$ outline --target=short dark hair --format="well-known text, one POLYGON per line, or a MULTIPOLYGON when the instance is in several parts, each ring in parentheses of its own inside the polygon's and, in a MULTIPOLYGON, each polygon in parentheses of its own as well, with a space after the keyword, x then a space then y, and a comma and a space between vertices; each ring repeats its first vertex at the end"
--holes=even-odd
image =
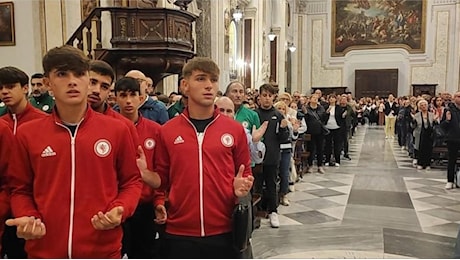
POLYGON ((89 66, 89 70, 97 73, 103 76, 109 76, 111 79, 111 81, 112 83, 115 77, 115 74, 112 67, 106 62, 101 60, 91 60, 89 66))
POLYGON ((276 95, 276 90, 274 86, 273 88, 273 85, 266 83, 262 85, 259 88, 259 92, 262 93, 262 91, 265 91, 270 93, 274 95, 275 93, 276 95))
POLYGON ((45 76, 41 73, 36 73, 32 75, 30 79, 32 80, 33 79, 41 79, 45 76))
POLYGON ((135 79, 130 77, 123 77, 116 81, 114 88, 115 95, 119 92, 123 91, 126 92, 130 92, 134 93, 138 92, 140 95, 140 86, 139 82, 135 79))
POLYGON ((245 85, 242 82, 238 81, 233 81, 229 83, 226 88, 224 95, 227 96, 227 95, 230 91, 232 86, 235 84, 239 84, 244 87, 242 88, 245 89, 245 85))
POLYGON ((78 74, 89 71, 89 65, 90 59, 84 55, 82 51, 72 46, 68 45, 65 45, 60 47, 56 47, 48 51, 43 58, 42 64, 45 76, 49 76, 49 73, 54 69, 62 71, 72 71, 78 74))
POLYGON ((183 68, 182 72, 183 78, 187 78, 191 76, 193 71, 198 70, 219 77, 220 73, 220 70, 218 66, 212 59, 205 57, 195 57, 187 62, 183 68))
POLYGON ((9 66, 5 67, 0 68, 0 85, 13 84, 20 83, 21 86, 26 86, 29 82, 29 78, 27 74, 23 71, 15 67, 9 66))

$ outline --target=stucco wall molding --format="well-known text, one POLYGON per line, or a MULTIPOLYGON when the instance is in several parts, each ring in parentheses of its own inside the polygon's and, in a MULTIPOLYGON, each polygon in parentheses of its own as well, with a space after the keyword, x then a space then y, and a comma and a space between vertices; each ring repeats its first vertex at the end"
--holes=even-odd
POLYGON ((305 14, 327 14, 328 8, 327 9, 328 3, 330 1, 319 1, 303 0, 299 0, 297 5, 296 6, 296 13, 305 14))
POLYGON ((460 0, 434 0, 433 3, 433 5, 451 5, 460 4, 460 0))

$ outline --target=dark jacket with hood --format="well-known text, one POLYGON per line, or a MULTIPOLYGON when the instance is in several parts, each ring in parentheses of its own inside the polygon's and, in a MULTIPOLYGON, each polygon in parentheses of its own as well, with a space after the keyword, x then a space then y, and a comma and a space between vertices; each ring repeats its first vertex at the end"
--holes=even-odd
POLYGON ((261 124, 266 121, 269 121, 268 126, 266 131, 263 137, 263 142, 266 147, 266 151, 264 160, 263 165, 278 165, 280 160, 280 141, 288 139, 290 133, 288 127, 282 128, 280 127, 281 121, 284 117, 276 108, 272 107, 267 110, 260 108, 258 108, 255 110, 259 116, 260 122, 261 124))
POLYGON ((441 125, 441 127, 445 130, 446 136, 446 141, 449 142, 456 142, 460 143, 460 108, 459 108, 453 103, 449 103, 447 109, 445 109, 442 120, 441 125), (451 112, 451 120, 449 121, 446 120, 446 114, 447 110, 451 112))

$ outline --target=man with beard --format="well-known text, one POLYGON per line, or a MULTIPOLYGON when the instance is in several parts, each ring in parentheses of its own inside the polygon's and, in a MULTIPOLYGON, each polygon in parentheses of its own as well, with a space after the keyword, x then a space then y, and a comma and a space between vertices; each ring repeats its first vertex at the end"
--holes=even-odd
POLYGON ((90 84, 88 94, 88 102, 93 110, 121 121, 128 126, 131 135, 134 143, 136 147, 140 144, 139 139, 136 128, 132 122, 121 115, 115 111, 107 104, 107 100, 109 96, 110 91, 115 75, 111 66, 107 63, 103 61, 99 60, 90 60, 89 70, 90 84))
POLYGON ((47 88, 43 83, 43 74, 39 73, 36 73, 31 76, 31 80, 30 82, 32 89, 31 97, 29 99, 30 102, 34 107, 47 113, 51 113, 54 106, 54 99, 51 95, 50 96, 47 88))
POLYGON ((180 115, 187 106, 188 97, 184 94, 183 79, 182 77, 180 80, 179 78, 179 91, 181 94, 181 98, 168 108, 168 114, 170 119, 174 118, 176 116, 180 115))

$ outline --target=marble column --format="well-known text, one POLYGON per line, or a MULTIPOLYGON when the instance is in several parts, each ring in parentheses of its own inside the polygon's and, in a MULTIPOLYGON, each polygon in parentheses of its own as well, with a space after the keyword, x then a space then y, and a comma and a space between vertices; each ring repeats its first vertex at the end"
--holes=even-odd
POLYGON ((211 57, 211 27, 211 0, 196 0, 197 5, 198 9, 202 10, 201 15, 197 18, 196 23, 196 52, 197 56, 211 57))

